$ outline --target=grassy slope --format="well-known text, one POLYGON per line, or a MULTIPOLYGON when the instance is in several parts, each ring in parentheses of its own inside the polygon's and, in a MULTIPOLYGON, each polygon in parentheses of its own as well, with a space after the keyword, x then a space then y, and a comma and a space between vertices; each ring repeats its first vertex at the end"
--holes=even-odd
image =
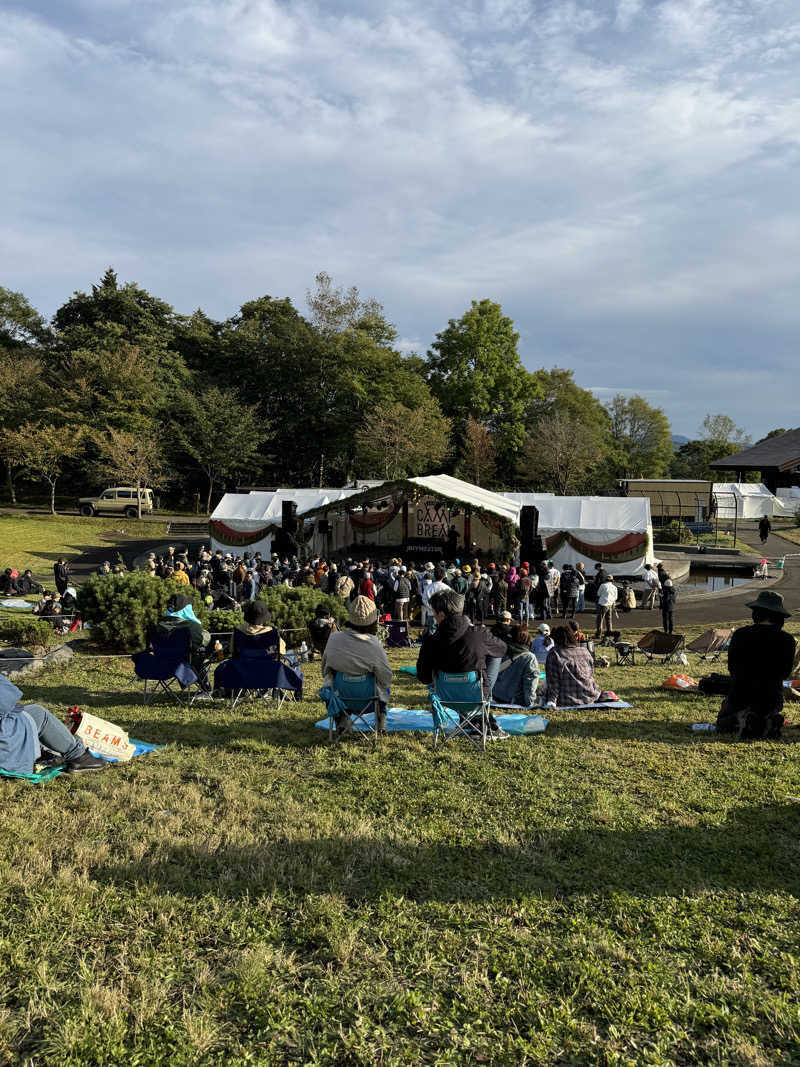
POLYGON ((162 528, 153 524, 117 517, 85 518, 59 515, 54 517, 0 517, 0 570, 14 565, 21 571, 30 566, 37 580, 52 583, 52 565, 62 553, 73 563, 83 553, 104 544, 115 545, 129 536, 157 537, 162 528))
MULTIPOLYGON (((375 750, 356 742, 331 747, 311 724, 321 708, 314 701, 289 706, 279 715, 260 706, 199 705, 189 713, 164 705, 142 710, 127 661, 108 659, 42 675, 25 685, 25 696, 61 711, 77 701, 167 749, 96 777, 62 778, 41 788, 3 781, 3 832, 0 838, 0 986, 5 1016, 0 1061, 118 1064, 287 1063, 769 1064, 799 1062, 800 1010, 797 1003, 799 751, 789 742, 741 744, 689 732, 689 723, 715 717, 716 699, 674 696, 656 688, 669 671, 662 667, 610 668, 598 677, 636 705, 631 711, 558 712, 544 737, 520 738, 492 747, 484 760, 460 745, 433 755, 425 735, 392 735, 375 750)), ((398 675, 393 698, 411 707, 424 705, 425 693, 414 679, 398 675)), ((318 667, 307 668, 309 697, 319 684, 318 667)))

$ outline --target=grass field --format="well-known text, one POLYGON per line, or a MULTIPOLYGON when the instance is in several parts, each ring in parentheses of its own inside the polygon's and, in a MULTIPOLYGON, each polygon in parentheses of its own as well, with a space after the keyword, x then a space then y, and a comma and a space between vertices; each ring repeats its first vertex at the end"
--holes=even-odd
MULTIPOLYGON (((166 748, 100 775, 58 779, 42 787, 3 781, 0 911, 1 1062, 39 1064, 442 1064, 767 1065, 800 1063, 797 930, 800 919, 800 766, 793 728, 783 742, 741 744, 689 731, 690 723, 715 718, 717 699, 674 695, 657 687, 673 668, 641 666, 598 671, 599 680, 635 704, 631 711, 554 712, 547 734, 496 743, 483 758, 461 745, 433 754, 429 735, 392 734, 373 749, 356 741, 330 747, 316 728, 318 666, 307 666, 307 700, 276 713, 265 706, 199 705, 187 712, 162 704, 143 710, 126 661, 76 659, 68 669, 41 674, 24 685, 25 696, 62 713, 75 702, 166 748)), ((396 674, 393 700, 411 707, 425 706, 426 693, 415 679, 396 674)), ((394 666, 414 660, 410 651, 393 655, 394 666)), ((721 668, 691 663, 695 675, 721 668)))
POLYGON ((53 517, 14 517, 0 516, 0 571, 13 565, 21 571, 29 567, 40 582, 53 583, 52 565, 63 554, 73 563, 85 552, 103 545, 113 547, 126 538, 139 536, 156 538, 163 528, 152 523, 118 517, 84 518, 58 515, 53 517))

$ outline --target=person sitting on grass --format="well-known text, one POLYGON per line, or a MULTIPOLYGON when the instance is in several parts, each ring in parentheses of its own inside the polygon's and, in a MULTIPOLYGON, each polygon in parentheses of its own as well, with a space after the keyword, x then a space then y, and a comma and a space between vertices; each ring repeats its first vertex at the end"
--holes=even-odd
POLYGON ((5 569, 4 573, 0 577, 0 594, 8 595, 13 594, 15 595, 19 593, 18 585, 18 581, 14 574, 11 567, 5 569))
MULTIPOLYGON (((360 595, 348 604, 349 623, 347 628, 330 634, 323 655, 321 667, 325 685, 332 687, 334 683, 334 675, 336 671, 351 674, 372 674, 375 679, 379 701, 375 725, 377 732, 385 732, 386 720, 386 704, 388 700, 392 674, 386 653, 377 635, 378 613, 375 603, 368 597, 360 595)), ((352 726, 349 716, 345 712, 336 717, 337 730, 341 733, 351 732, 352 726)))
POLYGON ((492 694, 494 702, 502 704, 511 704, 527 708, 534 707, 539 677, 539 665, 535 656, 530 650, 531 640, 526 623, 520 623, 512 626, 507 642, 507 651, 500 664, 498 675, 493 685, 492 694))
MULTIPOLYGON (((430 606, 437 624, 436 632, 424 635, 417 660, 417 678, 425 684, 432 684, 436 673, 440 672, 455 673, 476 672, 480 679, 484 699, 490 699, 493 685, 501 661, 507 650, 507 644, 482 627, 474 627, 464 615, 464 597, 445 587, 444 591, 435 593, 430 599, 430 606)), ((502 730, 494 717, 490 715, 489 724, 492 739, 505 739, 508 735, 502 730)))
POLYGON ((336 630, 336 622, 330 611, 330 607, 325 601, 316 606, 314 617, 308 621, 308 629, 314 651, 322 655, 326 647, 331 634, 336 630))
POLYGON ((74 736, 57 718, 39 704, 21 704, 22 692, 4 676, 0 674, 0 768, 14 774, 32 774, 36 762, 45 750, 53 753, 58 763, 63 763, 69 773, 79 773, 106 769, 107 762, 92 756, 82 741, 74 736))
POLYGON ((541 623, 537 628, 537 635, 534 639, 531 645, 530 650, 535 656, 540 665, 544 665, 548 655, 554 645, 551 635, 551 627, 546 623, 541 623))
POLYGON ((23 574, 17 580, 17 588, 18 594, 23 596, 36 595, 41 595, 43 591, 43 587, 34 580, 31 569, 26 569, 23 574))
POLYGON ((740 739, 780 739, 783 722, 783 681, 792 675, 797 642, 782 628, 792 613, 785 609, 782 595, 770 590, 762 590, 755 601, 746 604, 752 611, 753 624, 736 629, 731 637, 728 653, 728 667, 732 680, 731 690, 724 700, 717 719, 717 731, 725 733, 738 733, 740 739))
POLYGON ((545 663, 546 681, 544 696, 545 706, 549 708, 576 707, 599 702, 603 692, 594 677, 593 660, 588 648, 578 643, 577 633, 569 626, 558 626, 552 632, 554 647, 548 655, 545 663))

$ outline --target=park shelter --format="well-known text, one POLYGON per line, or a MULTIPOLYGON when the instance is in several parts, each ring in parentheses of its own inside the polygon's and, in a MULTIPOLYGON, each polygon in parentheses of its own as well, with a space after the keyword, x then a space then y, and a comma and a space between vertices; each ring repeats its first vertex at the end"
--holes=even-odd
POLYGON ((710 464, 712 470, 725 471, 735 470, 737 482, 742 482, 746 472, 759 472, 761 481, 771 493, 775 493, 779 487, 800 486, 800 429, 795 429, 774 437, 770 437, 750 447, 732 455, 722 458, 710 464))
POLYGON ((359 491, 355 489, 321 489, 279 489, 272 491, 252 491, 248 493, 229 493, 224 495, 210 517, 209 532, 213 551, 220 549, 224 552, 242 553, 246 551, 252 554, 259 551, 265 557, 271 555, 273 538, 281 526, 283 501, 292 501, 296 504, 298 518, 317 506, 340 500, 359 491))
POLYGON ((713 492, 719 519, 758 519, 764 516, 772 516, 776 511, 776 499, 762 483, 714 483, 713 492))
POLYGON ((645 497, 575 497, 538 495, 538 500, 530 500, 539 510, 538 534, 544 538, 549 558, 560 568, 566 563, 573 565, 582 562, 587 572, 592 575, 595 563, 602 563, 607 571, 613 575, 637 576, 643 572, 646 563, 654 564, 653 537, 649 498, 645 497))

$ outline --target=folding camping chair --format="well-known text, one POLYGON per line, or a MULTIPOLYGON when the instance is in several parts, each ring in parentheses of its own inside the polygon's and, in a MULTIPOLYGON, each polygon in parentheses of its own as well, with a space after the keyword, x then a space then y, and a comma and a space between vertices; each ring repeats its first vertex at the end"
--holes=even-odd
POLYGON ((136 677, 144 683, 143 701, 146 706, 161 693, 166 694, 179 705, 189 707, 196 694, 192 694, 192 687, 198 683, 198 676, 189 662, 189 633, 185 630, 176 630, 168 635, 157 635, 154 630, 148 633, 148 649, 132 655, 136 677), (154 683, 148 694, 148 682, 154 683))
POLYGON ((239 655, 222 663, 217 667, 214 678, 215 688, 220 687, 230 691, 232 711, 242 699, 270 697, 277 702, 277 711, 291 693, 296 701, 302 699, 303 674, 284 664, 274 656, 262 650, 246 651, 241 647, 239 655))
POLYGON ((392 620, 387 623, 387 640, 386 644, 388 648, 396 648, 411 647, 411 642, 409 634, 409 623, 405 620, 392 620))
POLYGON ((712 629, 706 631, 686 646, 687 650, 698 654, 701 660, 712 662, 717 662, 722 654, 727 648, 733 633, 732 629, 712 629))
POLYGON ((616 660, 616 665, 635 665, 637 653, 644 657, 645 662, 651 662, 660 658, 660 663, 667 664, 676 659, 678 655, 685 647, 685 636, 678 634, 667 634, 659 630, 651 630, 642 637, 636 645, 629 642, 617 642, 615 646, 616 660))
POLYGON ((489 734, 490 702, 484 695, 480 675, 474 671, 460 673, 439 672, 434 676, 433 683, 428 689, 433 719, 433 746, 436 750, 440 738, 443 743, 460 736, 467 738, 476 749, 485 752, 487 738, 489 734))
POLYGON ((352 731, 366 741, 369 734, 375 742, 378 739, 377 722, 380 700, 374 675, 369 673, 361 674, 349 674, 337 671, 334 675, 333 687, 319 691, 326 703, 328 715, 328 738, 333 741, 335 717, 344 713, 349 719, 352 731), (374 716, 371 723, 366 717, 370 712, 374 716))

